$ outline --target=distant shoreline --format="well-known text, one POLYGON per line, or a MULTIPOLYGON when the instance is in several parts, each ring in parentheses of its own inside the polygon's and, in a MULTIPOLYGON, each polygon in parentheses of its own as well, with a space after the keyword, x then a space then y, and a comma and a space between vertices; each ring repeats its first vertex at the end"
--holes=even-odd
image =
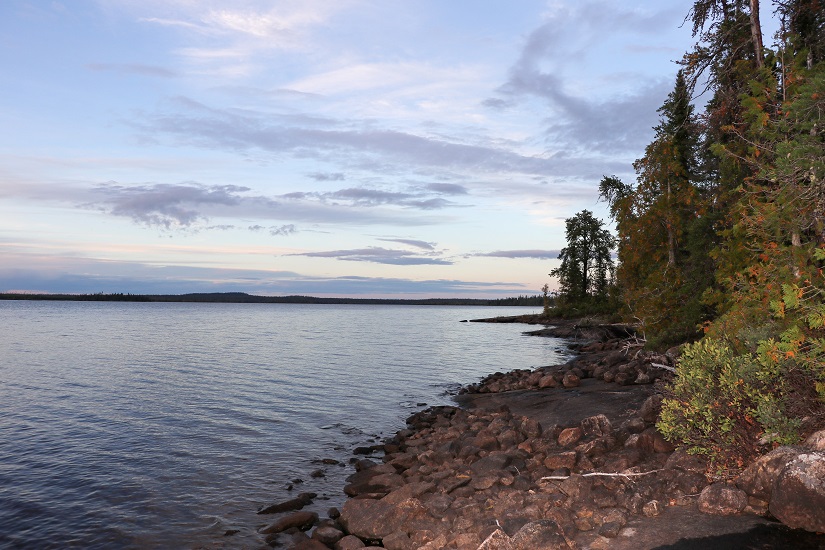
POLYGON ((509 298, 491 299, 443 298, 415 299, 338 298, 330 298, 306 296, 260 296, 239 292, 227 293, 192 293, 176 295, 157 294, 151 295, 115 293, 107 294, 102 293, 92 294, 48 294, 0 293, 0 300, 57 301, 131 302, 176 302, 199 303, 258 303, 281 304, 350 304, 373 305, 430 305, 453 306, 510 306, 543 307, 543 300, 541 296, 522 296, 509 298))

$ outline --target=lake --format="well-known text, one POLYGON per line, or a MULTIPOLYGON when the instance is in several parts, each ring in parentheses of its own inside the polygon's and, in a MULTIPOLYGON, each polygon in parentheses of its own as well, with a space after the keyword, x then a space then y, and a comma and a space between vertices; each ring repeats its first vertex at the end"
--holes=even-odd
POLYGON ((404 427, 405 418, 426 405, 450 404, 457 388, 491 373, 565 362, 570 354, 562 340, 522 336, 525 325, 464 323, 460 320, 537 312, 536 308, 495 307, 146 303, 0 301, 0 547, 20 548, 259 548, 264 540, 255 530, 273 517, 255 515, 258 508, 308 490, 319 495, 310 507, 324 517, 330 507, 344 504, 343 479, 353 471, 348 462, 355 447, 372 444, 404 427), (340 460, 341 465, 323 464, 322 459, 340 460))

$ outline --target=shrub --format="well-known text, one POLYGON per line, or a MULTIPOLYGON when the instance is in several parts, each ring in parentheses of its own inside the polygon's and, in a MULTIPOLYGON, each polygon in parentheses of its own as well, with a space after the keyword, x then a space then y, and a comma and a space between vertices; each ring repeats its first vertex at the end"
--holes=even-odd
POLYGON ((707 338, 685 347, 678 369, 678 375, 673 382, 665 399, 657 427, 669 441, 686 446, 690 453, 706 455, 717 468, 741 468, 759 453, 760 442, 785 444, 797 441, 799 421, 788 417, 786 413, 786 388, 783 374, 789 366, 780 361, 767 365, 761 354, 737 354, 725 340, 707 338))

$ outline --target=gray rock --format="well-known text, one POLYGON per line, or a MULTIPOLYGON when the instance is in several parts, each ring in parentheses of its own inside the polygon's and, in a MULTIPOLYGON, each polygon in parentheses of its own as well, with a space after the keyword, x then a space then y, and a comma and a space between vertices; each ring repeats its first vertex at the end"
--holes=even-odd
POLYGON ((750 496, 770 502, 772 492, 777 478, 786 465, 799 455, 800 449, 785 446, 780 447, 761 457, 748 466, 736 480, 736 485, 750 496))
POLYGON ((825 532, 825 453, 815 451, 800 454, 783 469, 775 481, 768 511, 790 528, 799 528, 815 532, 825 532))
POLYGON ((803 444, 803 446, 809 449, 817 451, 825 451, 825 430, 821 430, 816 432, 808 437, 803 444))

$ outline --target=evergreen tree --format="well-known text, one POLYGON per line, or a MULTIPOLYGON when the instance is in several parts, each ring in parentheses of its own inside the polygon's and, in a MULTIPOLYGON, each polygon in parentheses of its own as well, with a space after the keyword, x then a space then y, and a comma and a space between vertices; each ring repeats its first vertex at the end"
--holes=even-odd
POLYGON ((573 217, 565 220, 567 245, 559 255, 561 265, 549 274, 559 279, 559 295, 566 305, 585 306, 593 301, 606 299, 613 279, 614 267, 611 252, 615 247, 614 239, 608 230, 604 228, 604 223, 594 217, 590 211, 584 210, 573 217))

